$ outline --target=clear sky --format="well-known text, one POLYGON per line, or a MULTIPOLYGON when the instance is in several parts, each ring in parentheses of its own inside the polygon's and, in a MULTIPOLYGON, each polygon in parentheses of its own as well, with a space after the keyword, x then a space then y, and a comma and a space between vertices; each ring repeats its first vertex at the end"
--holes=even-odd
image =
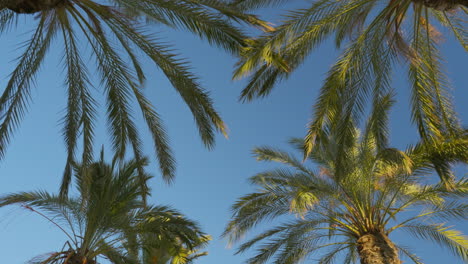
MULTIPOLYGON (((229 140, 219 136, 214 150, 210 151, 203 147, 189 111, 161 73, 148 62, 146 68, 149 77, 146 86, 146 92, 164 119, 177 160, 177 177, 174 185, 168 186, 161 181, 155 162, 150 169, 156 177, 152 181, 153 196, 150 202, 170 205, 198 221, 206 232, 212 235, 214 239, 208 248, 209 255, 196 262, 202 264, 237 264, 248 258, 249 254, 233 256, 234 248, 227 248, 227 242, 219 237, 230 216, 229 208, 238 197, 253 191, 253 187, 247 184, 247 177, 272 166, 256 162, 252 157, 251 150, 254 146, 267 145, 289 149, 286 143, 290 137, 299 137, 305 135, 305 127, 311 115, 311 108, 325 73, 336 57, 336 52, 330 43, 323 44, 289 80, 280 83, 269 98, 246 104, 239 103, 237 98, 246 81, 231 81, 231 73, 235 59, 215 47, 211 47, 189 34, 157 28, 158 34, 171 40, 184 56, 192 61, 195 73, 201 77, 203 85, 210 91, 216 106, 229 127, 229 140)), ((4 160, 0 162, 0 174, 2 178, 0 194, 41 189, 53 192, 58 190, 66 156, 62 137, 60 119, 66 104, 63 74, 58 59, 60 47, 56 45, 38 76, 36 86, 33 90, 30 109, 14 137, 4 160)), ((37 255, 60 249, 66 241, 64 235, 44 219, 18 207, 0 208, 0 245, 1 263, 23 263, 37 255)), ((454 87, 453 94, 456 107, 464 124, 468 121, 467 54, 450 36, 441 44, 448 62, 446 66, 454 87)), ((409 122, 410 112, 408 90, 404 71, 396 71, 394 81, 398 102, 393 109, 391 117, 391 143, 398 148, 417 141, 415 129, 409 122)), ((16 47, 29 36, 22 29, 0 37, 0 87, 4 87, 7 76, 14 67, 13 59, 17 54, 16 47)), ((393 239, 413 247, 416 253, 424 259, 426 264, 459 263, 447 251, 435 246, 397 234, 393 239)), ((140 119, 139 126, 144 136, 145 152, 154 160, 150 137, 140 119)), ((105 123, 98 125, 96 144, 109 146, 106 138, 105 123)), ((457 222, 457 227, 468 234, 468 224, 457 222)), ((467 167, 457 169, 459 176, 467 175, 467 167)))

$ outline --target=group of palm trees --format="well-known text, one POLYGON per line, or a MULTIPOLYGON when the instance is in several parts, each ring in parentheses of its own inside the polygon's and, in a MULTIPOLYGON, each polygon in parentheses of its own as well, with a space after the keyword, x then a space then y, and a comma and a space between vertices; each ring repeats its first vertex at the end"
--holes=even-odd
POLYGON ((172 208, 148 204, 147 199, 151 194, 148 181, 152 177, 144 170, 147 163, 132 111, 137 104, 151 134, 162 178, 169 182, 175 177, 175 162, 161 118, 141 88, 146 78, 139 53, 143 54, 161 70, 191 111, 203 142, 209 149, 214 146, 215 131, 226 134, 225 124, 185 59, 178 56, 169 44, 152 34, 151 27, 155 24, 188 31, 238 57, 234 78, 248 77, 248 82, 240 97, 243 102, 267 96, 278 82, 289 77, 324 40, 332 38, 341 54, 328 72, 314 106, 314 113, 305 138, 290 140, 300 153, 300 158, 275 148, 263 147, 254 149, 257 160, 278 162, 290 166, 256 174, 249 179, 259 190, 240 198, 233 206, 233 215, 223 235, 234 243, 263 220, 293 216, 293 220, 268 229, 240 245, 238 253, 256 246, 257 253, 246 261, 252 264, 271 262, 281 264, 298 263, 313 256, 318 257, 317 263, 331 263, 341 256, 341 263, 400 264, 402 254, 417 264, 423 261, 406 248, 391 241, 388 235, 399 228, 419 238, 433 240, 468 262, 468 237, 443 222, 450 219, 466 220, 468 216, 468 181, 453 174, 454 163, 468 164, 468 133, 459 120, 450 99, 450 88, 438 49, 441 33, 437 28, 446 28, 468 52, 468 32, 466 26, 468 2, 464 0, 318 0, 304 3, 306 7, 287 12, 278 26, 262 20, 256 10, 285 4, 285 0, 0 0, 0 33, 19 26, 16 21, 23 16, 34 17, 35 27, 18 59, 0 98, 0 157, 5 156, 7 146, 26 111, 34 80, 54 41, 59 41, 68 97, 62 132, 68 153, 59 194, 43 192, 25 192, 0 196, 0 207, 16 204, 41 216, 61 230, 67 238, 62 249, 33 259, 32 263, 55 264, 95 264, 104 259, 116 264, 143 264, 190 263, 207 252, 201 251, 210 239, 197 224, 172 208), (398 65, 407 68, 411 99, 411 116, 420 134, 420 142, 403 150, 391 148, 388 136, 389 110, 394 102, 394 92, 391 87, 392 69, 398 65), (93 86, 101 87, 105 98, 108 127, 114 155, 111 162, 107 162, 102 151, 99 160, 95 158, 94 139, 98 104, 93 86), (92 69, 82 60, 87 51, 96 62, 96 70, 92 69), (247 32, 247 26, 261 29, 260 35, 252 38, 247 32), (425 179, 434 172, 439 176, 438 183, 430 184, 425 179), (94 70, 101 84, 92 83, 94 70), (130 161, 125 159, 129 151, 134 155, 130 161), (68 194, 72 181, 76 191, 68 194), (307 167, 305 161, 313 161, 313 167, 307 167))

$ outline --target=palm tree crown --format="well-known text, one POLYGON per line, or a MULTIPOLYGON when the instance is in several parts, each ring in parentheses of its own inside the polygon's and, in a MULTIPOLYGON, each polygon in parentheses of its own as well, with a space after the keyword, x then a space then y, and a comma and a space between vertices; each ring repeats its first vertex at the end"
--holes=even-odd
MULTIPOLYGON (((342 147, 335 139, 338 132, 329 130, 323 131, 323 140, 311 153, 308 159, 314 163, 314 168, 307 168, 302 162, 286 152, 267 147, 256 148, 254 152, 257 160, 273 161, 286 164, 289 168, 280 168, 260 173, 250 178, 250 182, 258 188, 257 192, 249 194, 239 199, 233 206, 233 218, 226 228, 225 234, 233 242, 238 240, 249 230, 261 222, 277 218, 280 222, 286 215, 295 214, 294 220, 280 224, 258 235, 241 245, 238 252, 242 252, 256 245, 258 253, 246 262, 253 264, 266 263, 270 258, 274 258, 273 263, 284 264, 297 263, 315 253, 323 253, 317 263, 332 263, 341 253, 344 260, 339 263, 356 263, 359 258, 362 264, 401 264, 399 253, 406 255, 415 263, 422 263, 420 259, 409 251, 406 247, 396 245, 388 236, 394 231, 401 230, 422 239, 431 240, 450 250, 455 255, 466 261, 468 257, 468 238, 443 222, 449 219, 468 219, 468 205, 462 202, 467 195, 468 185, 466 179, 453 181, 450 190, 442 183, 433 185, 424 183, 421 176, 430 172, 433 167, 420 145, 411 147, 404 151, 388 147, 384 140, 386 131, 385 120, 376 123, 375 115, 369 119, 368 125, 361 135, 356 129, 346 145, 342 147), (419 209, 420 213, 413 213, 419 209)), ((304 152, 302 140, 293 140, 294 145, 302 152, 304 152)))
MULTIPOLYGON (((235 73, 235 78, 250 74, 248 86, 242 91, 241 100, 250 100, 268 95, 277 82, 288 77, 290 73, 300 66, 313 50, 326 39, 333 37, 338 48, 345 46, 341 55, 329 71, 314 107, 314 115, 308 129, 306 140, 306 151, 309 152, 318 139, 318 132, 336 117, 346 115, 350 119, 364 114, 367 102, 384 94, 390 89, 392 69, 401 57, 407 63, 408 78, 411 89, 411 113, 413 122, 417 125, 419 133, 424 140, 438 139, 456 134, 461 125, 451 103, 449 83, 443 69, 441 56, 438 47, 442 35, 437 27, 445 27, 468 52, 468 35, 465 25, 468 12, 468 2, 464 0, 405 0, 401 1, 357 0, 334 1, 330 0, 317 0, 306 4, 305 8, 295 10, 286 14, 282 23, 273 30, 252 40, 250 47, 246 48, 235 73)), ((232 4, 244 10, 286 2, 281 0, 234 0, 232 4)))
POLYGON ((140 264, 192 264, 196 260, 208 254, 206 251, 201 251, 207 244, 211 240, 211 236, 201 235, 196 243, 192 243, 189 248, 188 246, 181 243, 175 243, 171 241, 162 241, 154 237, 146 237, 143 243, 145 249, 144 253, 138 259, 138 256, 134 262, 140 264))
POLYGON ((58 227, 68 238, 62 250, 43 255, 33 259, 31 263, 52 264, 96 264, 102 257, 114 264, 138 263, 145 264, 166 264, 166 261, 150 262, 138 262, 138 257, 148 249, 159 245, 168 260, 178 256, 181 260, 188 260, 188 254, 181 253, 203 247, 210 238, 201 231, 198 225, 170 207, 164 206, 147 206, 143 203, 138 168, 146 165, 146 159, 134 160, 124 163, 119 166, 115 163, 111 165, 107 164, 102 160, 83 166, 76 166, 75 171, 78 196, 65 198, 42 191, 16 193, 0 197, 0 207, 17 204, 42 216, 58 227))
POLYGON ((92 91, 91 75, 91 70, 83 60, 83 53, 87 47, 96 63, 96 70, 105 94, 108 126, 114 150, 121 159, 130 146, 136 159, 142 158, 142 145, 132 112, 133 108, 132 103, 136 102, 151 133, 162 174, 165 180, 170 181, 174 178, 175 163, 169 147, 165 130, 160 117, 141 89, 145 78, 138 52, 145 54, 166 76, 192 112, 204 144, 209 147, 213 146, 215 129, 225 134, 225 125, 214 107, 209 95, 200 85, 197 79, 190 71, 189 65, 175 53, 171 46, 149 33, 148 23, 152 22, 172 28, 185 29, 236 55, 244 42, 246 35, 231 23, 235 21, 262 26, 262 22, 253 16, 245 14, 218 1, 194 0, 171 1, 163 0, 113 0, 105 1, 83 0, 0 0, 0 33, 19 26, 17 20, 23 16, 34 17, 36 22, 31 38, 27 41, 0 99, 0 157, 4 157, 6 148, 15 129, 25 113, 34 79, 47 54, 51 45, 55 39, 61 40, 65 78, 68 96, 66 112, 63 118, 63 133, 68 153, 62 186, 62 194, 66 194, 71 179, 72 167, 79 141, 82 140, 83 155, 81 160, 86 163, 92 162, 94 131, 97 109, 96 95, 92 91))

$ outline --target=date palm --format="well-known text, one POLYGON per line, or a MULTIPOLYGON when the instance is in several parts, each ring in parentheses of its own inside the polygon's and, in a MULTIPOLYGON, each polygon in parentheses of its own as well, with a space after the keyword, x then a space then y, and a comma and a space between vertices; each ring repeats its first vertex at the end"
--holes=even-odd
POLYGON ((18 58, 17 63, 0 98, 0 157, 4 156, 13 133, 27 110, 31 89, 38 71, 45 59, 53 42, 58 41, 61 48, 62 60, 68 97, 66 111, 63 120, 63 133, 68 154, 61 190, 63 195, 67 193, 77 149, 81 141, 83 150, 82 161, 87 164, 93 160, 93 138, 98 106, 91 86, 101 86, 105 95, 108 127, 114 151, 121 160, 129 147, 137 159, 142 157, 142 143, 135 123, 133 102, 137 105, 151 133, 161 172, 165 180, 170 181, 174 178, 175 165, 161 118, 142 90, 145 74, 138 53, 142 53, 154 63, 165 75, 191 111, 203 142, 210 149, 214 143, 214 134, 216 130, 225 134, 225 125, 214 107, 209 95, 200 85, 196 76, 190 72, 190 67, 184 59, 178 57, 171 45, 149 32, 151 23, 188 31, 236 55, 247 36, 231 22, 237 21, 262 26, 263 22, 252 16, 228 7, 219 1, 193 0, 170 1, 164 0, 112 0, 106 1, 84 0, 0 0, 0 33, 20 26, 16 21, 21 18, 31 18, 36 25, 30 38, 24 45, 24 51, 18 58), (97 66, 91 69, 84 61, 85 50, 89 51, 97 66), (93 84, 91 71, 96 72, 101 85, 93 84))
POLYGON ((189 249, 195 248, 206 235, 201 231, 197 224, 170 207, 144 205, 140 185, 140 176, 137 170, 146 163, 146 159, 132 160, 119 166, 115 163, 111 165, 107 164, 102 160, 83 166, 75 167, 76 183, 78 196, 65 198, 42 191, 16 193, 0 197, 0 206, 19 205, 38 214, 54 224, 67 236, 63 249, 34 258, 31 262, 41 264, 98 264, 99 260, 106 259, 114 264, 134 263, 132 257, 134 252, 128 249, 142 250, 143 246, 139 241, 128 239, 129 237, 142 236, 167 244, 167 248, 176 248, 183 247, 189 249))
MULTIPOLYGON (((326 0, 316 0, 306 3, 304 8, 291 11, 283 16, 283 21, 273 30, 251 40, 251 46, 244 51, 244 57, 240 60, 234 76, 238 78, 246 75, 250 75, 248 84, 242 92, 241 99, 247 101, 268 95, 276 83, 286 78, 309 57, 312 51, 326 39, 332 38, 338 49, 344 46, 340 56, 328 73, 315 104, 313 117, 306 138, 306 153, 310 152, 314 145, 319 139, 317 133, 337 116, 347 115, 349 120, 364 114, 367 102, 384 94, 390 89, 391 83, 392 69, 400 62, 407 67, 408 78, 411 89, 411 116, 418 129, 421 138, 425 140, 440 139, 446 136, 454 136, 461 127, 451 102, 449 83, 443 69, 442 59, 438 49, 442 34, 437 28, 441 27, 458 40, 464 49, 468 51, 468 33, 465 29, 468 11, 468 0, 346 0, 342 1, 326 0)), ((243 10, 247 10, 286 2, 281 0, 233 0, 232 4, 243 10)))
MULTIPOLYGON (((468 237, 445 223, 449 219, 468 219, 468 206, 465 202, 468 189, 468 181, 464 179, 453 182, 451 191, 442 183, 431 185, 421 181, 423 175, 431 171, 430 156, 418 144, 403 151, 388 147, 386 137, 386 120, 375 110, 361 136, 356 128, 353 136, 343 148, 335 139, 337 131, 328 130, 322 131, 324 140, 312 151, 308 159, 314 166, 309 167, 289 153, 269 147, 261 147, 254 150, 257 160, 282 163, 288 167, 269 170, 253 176, 249 180, 258 190, 239 199, 232 207, 233 216, 225 231, 231 242, 237 241, 253 228, 262 222, 274 219, 277 225, 257 235, 240 246, 238 253, 256 246, 256 254, 245 262, 250 264, 268 263, 292 264, 316 255, 319 264, 332 263, 341 255, 341 263, 357 263, 359 258, 361 264, 401 264, 400 255, 406 255, 416 264, 423 262, 407 248, 396 244, 390 237, 394 231, 405 232, 418 238, 435 242, 463 260, 468 261, 468 237)), ((303 152, 303 140, 293 140, 294 145, 303 152)), ((454 153, 449 146, 446 153, 454 153)), ((379 105, 386 105, 382 100, 379 105)))

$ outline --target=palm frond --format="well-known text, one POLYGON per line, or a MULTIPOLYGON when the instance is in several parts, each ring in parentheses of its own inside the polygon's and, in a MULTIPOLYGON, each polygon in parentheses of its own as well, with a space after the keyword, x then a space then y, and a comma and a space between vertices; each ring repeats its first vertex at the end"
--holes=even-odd
POLYGON ((77 46, 75 33, 71 27, 68 16, 62 10, 57 12, 57 16, 61 26, 64 43, 64 59, 65 57, 64 67, 67 73, 66 84, 68 87, 68 98, 67 111, 66 115, 63 119, 64 127, 63 132, 68 152, 66 165, 61 187, 62 195, 66 195, 67 186, 69 186, 72 175, 72 167, 75 162, 75 151, 78 143, 79 131, 82 128, 84 146, 82 162, 86 164, 90 162, 93 158, 93 142, 94 134, 93 130, 94 126, 93 121, 96 114, 95 109, 96 103, 90 95, 89 89, 90 83, 86 68, 82 60, 77 46))
POLYGON ((458 16, 450 12, 439 12, 436 11, 432 12, 437 19, 445 26, 452 30, 453 33, 460 43, 465 50, 468 51, 468 33, 464 24, 466 24, 466 18, 458 16))
POLYGON ((367 122, 363 135, 363 141, 365 142, 372 139, 377 146, 377 150, 382 150, 388 148, 388 142, 389 144, 388 136, 389 132, 388 129, 389 115, 389 111, 395 102, 393 99, 393 94, 391 93, 383 96, 374 96, 371 113, 372 113, 367 122))
POLYGON ((237 28, 224 18, 209 11, 196 1, 182 1, 146 0, 142 1, 128 0, 118 0, 116 2, 130 9, 137 10, 145 14, 148 18, 153 19, 158 22, 176 28, 184 28, 205 39, 209 42, 217 45, 235 54, 237 54, 244 41, 247 37, 237 28))
POLYGON ((259 161, 271 161, 280 162, 290 166, 299 170, 305 173, 309 173, 311 174, 312 172, 302 164, 302 162, 286 152, 276 149, 265 147, 258 147, 253 150, 253 152, 258 162, 259 161))
POLYGON ((324 128, 342 131, 338 142, 339 146, 346 146, 345 142, 349 142, 349 137, 353 137, 353 127, 358 124, 365 110, 366 101, 372 93, 378 98, 388 92, 391 69, 396 55, 392 47, 382 41, 388 36, 385 27, 387 23, 386 18, 391 11, 392 5, 383 9, 374 20, 344 52, 330 70, 314 107, 313 121, 309 125, 306 137, 306 156, 310 153, 315 143, 320 140, 319 131, 324 128))
POLYGON ((366 0, 349 2, 332 2, 325 0, 315 2, 310 8, 290 12, 283 23, 273 31, 257 39, 253 40, 253 44, 245 52, 244 58, 240 60, 239 64, 234 73, 234 78, 240 78, 254 71, 254 73, 245 89, 242 91, 241 100, 251 100, 257 97, 263 97, 269 94, 275 83, 287 77, 289 72, 300 66, 310 52, 331 34, 333 30, 348 22, 342 17, 346 15, 348 11, 361 8, 371 1, 366 0))
POLYGON ((0 34, 6 32, 10 29, 12 28, 13 24, 17 22, 17 18, 15 18, 14 13, 14 12, 8 9, 3 9, 1 10, 0 11, 0 34))
POLYGON ((177 58, 167 45, 158 44, 157 39, 151 37, 135 29, 128 26, 128 24, 121 21, 113 21, 114 24, 110 25, 114 30, 118 30, 130 39, 142 49, 156 64, 161 69, 177 91, 182 97, 190 109, 195 119, 203 141, 208 147, 212 147, 214 143, 214 137, 213 130, 216 129, 227 136, 225 126, 219 115, 214 108, 212 101, 209 96, 199 85, 197 79, 189 72, 190 68, 185 61, 177 58))
POLYGON ((15 130, 25 113, 30 98, 30 89, 33 84, 35 75, 39 69, 52 39, 55 36, 57 28, 55 19, 47 14, 43 14, 40 18, 35 32, 31 39, 24 44, 25 52, 18 58, 18 65, 12 73, 7 85, 0 99, 0 116, 1 120, 0 129, 0 158, 5 155, 6 148, 10 140, 10 134, 15 130))
POLYGON ((396 246, 400 252, 407 256, 413 263, 418 264, 423 264, 422 260, 417 256, 415 254, 411 253, 409 248, 396 245, 396 246))
POLYGON ((407 230, 415 236, 422 239, 435 241, 437 243, 441 246, 448 249, 452 252, 454 256, 460 257, 464 261, 468 260, 468 238, 459 231, 446 226, 442 224, 433 225, 419 224, 413 224, 411 225, 407 225, 402 228, 407 230))
MULTIPOLYGON (((415 18, 421 20, 416 22, 420 26, 415 29, 414 41, 411 46, 415 51, 417 55, 410 65, 409 70, 409 78, 412 83, 412 105, 413 121, 417 124, 420 134, 424 139, 437 138, 441 138, 446 135, 453 136, 459 128, 459 122, 457 118, 447 91, 449 85, 446 77, 441 70, 441 59, 437 51, 435 40, 431 33, 433 26, 429 24, 427 15, 426 13, 425 17, 415 18)), ((442 179, 448 175, 440 175, 442 179)))
POLYGON ((228 2, 232 5, 243 10, 249 10, 264 7, 275 6, 280 4, 286 2, 286 0, 233 0, 228 2))

